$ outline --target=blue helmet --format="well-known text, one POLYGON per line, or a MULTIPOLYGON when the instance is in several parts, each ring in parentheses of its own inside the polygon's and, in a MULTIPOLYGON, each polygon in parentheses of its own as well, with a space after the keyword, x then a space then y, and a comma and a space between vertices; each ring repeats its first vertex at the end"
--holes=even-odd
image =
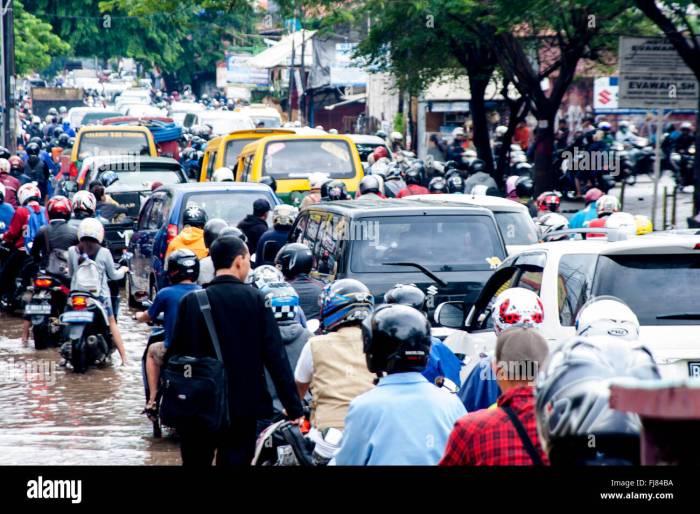
POLYGON ((295 319, 300 307, 299 296, 295 289, 286 282, 273 282, 267 284, 262 287, 261 291, 265 297, 266 302, 266 306, 272 309, 276 322, 289 321, 295 319))
POLYGON ((360 323, 371 314, 374 304, 374 299, 368 288, 358 280, 352 279, 340 279, 325 286, 319 298, 321 309, 320 315, 322 328, 327 331, 335 330, 343 325, 360 323))

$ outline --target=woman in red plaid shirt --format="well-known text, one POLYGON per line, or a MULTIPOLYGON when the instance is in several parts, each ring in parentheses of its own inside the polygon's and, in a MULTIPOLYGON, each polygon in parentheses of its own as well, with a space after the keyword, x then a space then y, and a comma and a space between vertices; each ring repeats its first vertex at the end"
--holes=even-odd
POLYGON ((535 328, 511 328, 498 335, 495 354, 494 370, 498 384, 502 393, 497 402, 498 408, 481 410, 468 414, 456 422, 439 465, 548 465, 548 460, 538 440, 535 412, 534 385, 539 367, 548 355, 548 343, 535 328))

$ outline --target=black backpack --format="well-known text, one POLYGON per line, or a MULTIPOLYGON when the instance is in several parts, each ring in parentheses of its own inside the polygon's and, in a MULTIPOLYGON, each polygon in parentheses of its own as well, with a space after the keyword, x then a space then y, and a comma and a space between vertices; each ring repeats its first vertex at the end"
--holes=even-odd
POLYGON ((161 420, 164 425, 179 430, 193 430, 201 432, 214 433, 228 427, 230 423, 228 401, 228 384, 219 341, 214 325, 209 300, 205 290, 194 291, 216 353, 217 358, 207 357, 197 357, 177 355, 170 358, 165 365, 161 373, 161 380, 163 393, 160 409, 161 420))

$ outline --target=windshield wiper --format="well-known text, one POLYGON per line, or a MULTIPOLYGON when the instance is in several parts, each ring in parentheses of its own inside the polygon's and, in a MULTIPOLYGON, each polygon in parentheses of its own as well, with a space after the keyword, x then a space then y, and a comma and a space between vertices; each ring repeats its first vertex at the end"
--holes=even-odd
POLYGON ((656 315, 656 319, 682 320, 700 320, 700 313, 672 313, 670 314, 665 314, 657 316, 656 315))
POLYGON ((417 269, 430 278, 439 285, 443 287, 447 287, 448 283, 441 279, 424 266, 420 264, 409 262, 385 262, 381 265, 403 266, 408 267, 413 267, 417 269))

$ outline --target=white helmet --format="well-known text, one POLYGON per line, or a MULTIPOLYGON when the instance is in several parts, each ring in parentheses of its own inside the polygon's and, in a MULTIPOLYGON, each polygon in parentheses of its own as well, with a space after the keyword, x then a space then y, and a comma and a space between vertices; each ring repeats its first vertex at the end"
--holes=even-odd
POLYGON ((79 210, 86 211, 90 213, 94 213, 96 209, 96 199, 92 193, 85 190, 81 190, 76 193, 73 197, 72 202, 73 210, 75 211, 79 210))
POLYGON ((544 316, 544 310, 542 302, 538 295, 532 291, 524 288, 517 287, 508 289, 499 294, 494 303, 492 313, 494 329, 496 336, 508 328, 521 327, 531 327, 540 328, 543 322, 544 316))
POLYGON ((31 182, 21 186, 17 192, 17 196, 19 203, 21 206, 25 205, 28 201, 34 198, 38 200, 41 199, 41 192, 37 186, 36 182, 31 182))
POLYGON ((230 168, 226 167, 220 167, 214 171, 212 177, 212 181, 215 182, 234 181, 234 176, 233 172, 230 168))
POLYGON ((466 134, 463 127, 456 127, 452 132, 451 134, 453 138, 466 134))
POLYGON ((615 212, 606 219, 605 227, 611 229, 615 229, 629 236, 633 236, 637 234, 637 225, 635 217, 632 214, 624 212, 615 212))
POLYGON ((0 158, 0 172, 4 172, 9 173, 11 168, 11 166, 9 160, 2 158, 0 158))
POLYGON ((310 189, 320 189, 323 184, 329 178, 327 174, 319 172, 316 172, 309 175, 308 179, 310 183, 310 189))
POLYGON ((251 284, 258 289, 262 289, 266 285, 271 283, 284 282, 285 279, 281 271, 275 267, 270 265, 262 265, 250 271, 250 272, 245 282, 251 284))
MULTIPOLYGON (((552 232, 564 230, 568 230, 569 224, 568 219, 561 214, 550 212, 540 217, 536 221, 540 228, 542 237, 552 232)), ((567 239, 567 236, 564 235, 555 239, 550 239, 550 241, 567 239)))
POLYGON ((95 218, 86 218, 80 222, 78 229, 78 239, 81 240, 86 237, 94 239, 101 244, 104 239, 104 228, 101 222, 95 218))
POLYGON ((497 126, 494 131, 497 136, 503 136, 507 131, 508 130, 506 126, 500 125, 502 126, 497 126))
POLYGON ((294 222, 298 213, 298 209, 290 205, 285 204, 281 204, 276 206, 273 210, 272 217, 272 221, 274 226, 291 226, 294 222))
POLYGON ((399 141, 403 140, 403 136, 400 132, 396 131, 395 131, 390 134, 390 139, 393 141, 399 141))
POLYGON ((619 211, 619 202, 617 198, 611 195, 603 195, 597 200, 596 205, 597 213, 599 218, 604 214, 609 215, 615 212, 619 211))
POLYGON ((586 302, 578 312, 575 323, 577 335, 587 336, 608 335, 619 337, 628 340, 635 341, 639 339, 640 326, 637 316, 622 300, 612 296, 600 296, 592 298, 586 302))
POLYGON ((685 129, 690 130, 692 130, 692 125, 690 122, 686 121, 681 123, 680 128, 681 130, 685 129))

